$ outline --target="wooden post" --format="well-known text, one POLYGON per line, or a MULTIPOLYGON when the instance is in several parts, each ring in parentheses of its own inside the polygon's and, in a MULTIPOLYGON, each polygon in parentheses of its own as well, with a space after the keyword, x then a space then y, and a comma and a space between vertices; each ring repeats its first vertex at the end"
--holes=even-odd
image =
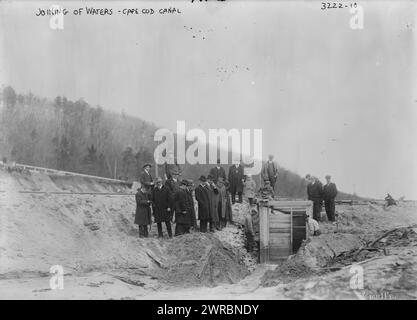
POLYGON ((269 249, 268 251, 269 245, 269 208, 264 206, 260 206, 259 214, 260 232, 260 249, 259 253, 260 257, 260 263, 265 263, 269 262, 269 249))

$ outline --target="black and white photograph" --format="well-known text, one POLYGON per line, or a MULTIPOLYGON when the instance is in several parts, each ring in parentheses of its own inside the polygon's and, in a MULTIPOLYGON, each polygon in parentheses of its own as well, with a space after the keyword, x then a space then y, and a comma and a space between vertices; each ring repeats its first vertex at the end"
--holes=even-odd
POLYGON ((182 318, 216 315, 234 315, 243 318, 260 316, 265 300, 417 300, 417 2, 410 1, 232 0, 40 1, 0 0, 0 300, 157 300, 153 314, 182 318), (197 308, 190 304, 195 300, 210 301, 197 308), (167 300, 185 304, 177 307, 167 300))

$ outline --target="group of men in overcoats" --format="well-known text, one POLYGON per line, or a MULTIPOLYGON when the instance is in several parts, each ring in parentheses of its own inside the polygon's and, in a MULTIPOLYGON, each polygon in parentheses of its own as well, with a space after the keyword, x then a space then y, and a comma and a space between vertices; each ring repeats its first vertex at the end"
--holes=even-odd
POLYGON ((149 227, 152 223, 152 214, 157 225, 158 237, 163 237, 162 227, 164 223, 169 237, 173 237, 172 222, 175 218, 175 235, 189 233, 191 228, 197 229, 197 217, 199 221, 199 231, 204 232, 220 230, 226 226, 227 222, 232 222, 232 204, 236 202, 236 193, 238 197, 238 201, 242 203, 242 197, 244 178, 242 163, 236 163, 230 167, 227 181, 225 171, 218 160, 216 166, 212 168, 207 176, 200 176, 198 186, 194 189, 193 180, 179 179, 181 173, 177 164, 165 168, 165 182, 159 177, 154 181, 150 172, 152 165, 148 163, 144 165, 139 178, 141 185, 136 195, 136 205, 135 224, 139 224, 139 237, 149 237, 149 227), (193 191, 198 205, 198 218, 196 214, 193 191))
POLYGON ((324 200, 326 214, 329 222, 335 222, 335 199, 338 193, 336 185, 331 181, 331 176, 326 174, 326 184, 324 185, 320 182, 318 178, 307 174, 306 177, 307 183, 308 181, 307 190, 308 200, 311 200, 313 203, 313 217, 317 222, 321 222, 321 213, 323 202, 324 200))

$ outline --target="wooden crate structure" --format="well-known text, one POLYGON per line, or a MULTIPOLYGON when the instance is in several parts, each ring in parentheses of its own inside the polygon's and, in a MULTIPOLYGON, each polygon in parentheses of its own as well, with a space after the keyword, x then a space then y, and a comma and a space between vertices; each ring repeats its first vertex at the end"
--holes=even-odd
POLYGON ((297 252, 301 245, 303 240, 308 239, 307 217, 312 211, 312 201, 270 201, 259 205, 260 231, 260 263, 277 263, 285 259, 289 256, 297 252))

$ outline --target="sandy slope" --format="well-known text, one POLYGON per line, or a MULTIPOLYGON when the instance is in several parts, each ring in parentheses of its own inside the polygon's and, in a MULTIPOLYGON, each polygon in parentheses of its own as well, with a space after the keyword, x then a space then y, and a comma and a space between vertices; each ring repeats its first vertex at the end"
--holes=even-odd
MULTIPOLYGON (((374 260, 362 264, 365 271, 365 289, 358 291, 352 290, 349 285, 351 275, 348 268, 322 274, 300 274, 290 276, 275 272, 273 287, 262 287, 262 283, 266 269, 274 269, 275 265, 254 267, 254 261, 243 248, 243 236, 241 228, 233 225, 213 235, 192 234, 173 239, 138 239, 132 216, 135 209, 134 196, 86 195, 61 195, 48 193, 28 194, 17 193, 18 190, 47 191, 104 192, 130 192, 126 187, 105 184, 79 178, 53 177, 39 174, 25 175, 0 171, 0 197, 0 298, 49 299, 178 299, 300 299, 345 298, 358 299, 386 291, 399 298, 413 298, 415 289, 416 244, 412 242, 405 247, 393 247, 388 254, 376 256, 374 260), (64 290, 51 290, 49 284, 51 276, 49 270, 52 265, 62 265, 65 271, 64 290)), ((417 222, 417 207, 415 203, 403 203, 385 210, 379 205, 359 206, 338 206, 338 225, 322 224, 323 235, 314 239, 304 247, 313 255, 312 263, 320 267, 326 265, 330 256, 358 246, 368 239, 372 239, 394 226, 405 226, 417 222), (329 254, 316 254, 328 250, 329 254)), ((234 220, 240 223, 246 208, 246 203, 234 205, 234 220)), ((151 235, 155 237, 156 229, 154 224, 151 235)))

